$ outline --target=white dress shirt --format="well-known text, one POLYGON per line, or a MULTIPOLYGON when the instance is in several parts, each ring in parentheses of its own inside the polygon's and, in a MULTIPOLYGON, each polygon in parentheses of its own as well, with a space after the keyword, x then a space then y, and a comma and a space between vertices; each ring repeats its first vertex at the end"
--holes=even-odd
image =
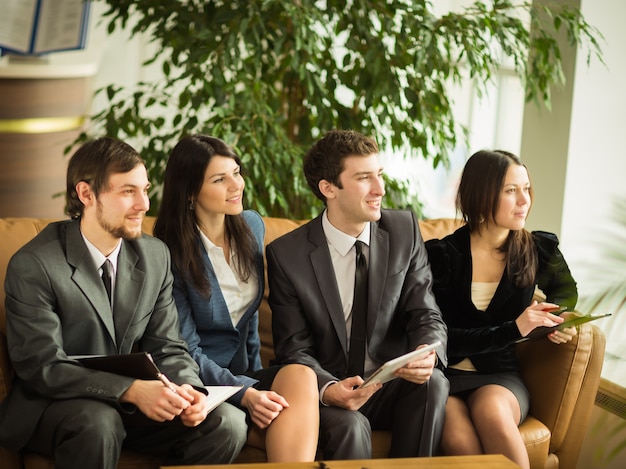
POLYGON ((102 264, 108 259, 111 264, 111 305, 113 304, 116 281, 117 264, 118 258, 121 248, 121 239, 119 239, 118 244, 109 256, 104 256, 100 250, 87 239, 81 230, 81 235, 95 264, 98 268, 98 273, 101 278, 102 274, 102 264))

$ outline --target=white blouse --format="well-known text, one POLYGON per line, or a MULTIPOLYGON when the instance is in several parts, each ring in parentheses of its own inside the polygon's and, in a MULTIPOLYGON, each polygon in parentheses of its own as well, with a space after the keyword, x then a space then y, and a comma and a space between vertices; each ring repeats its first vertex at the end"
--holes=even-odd
POLYGON ((251 272, 250 276, 247 281, 243 281, 236 267, 236 254, 234 249, 230 248, 230 262, 227 262, 222 248, 217 246, 199 229, 202 242, 206 250, 214 270, 215 275, 218 280, 219 286, 227 306, 233 325, 236 326, 244 314, 253 302, 258 294, 258 284, 255 272, 251 272))

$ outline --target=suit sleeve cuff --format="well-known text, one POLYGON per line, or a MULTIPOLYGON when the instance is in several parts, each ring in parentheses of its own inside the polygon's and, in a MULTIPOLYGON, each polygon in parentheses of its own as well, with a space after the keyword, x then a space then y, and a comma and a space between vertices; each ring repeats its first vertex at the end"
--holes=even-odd
POLYGON ((329 386, 338 382, 337 380, 332 380, 328 382, 320 389, 319 396, 319 400, 322 405, 326 407, 328 407, 328 406, 323 400, 323 396, 326 390, 329 386))

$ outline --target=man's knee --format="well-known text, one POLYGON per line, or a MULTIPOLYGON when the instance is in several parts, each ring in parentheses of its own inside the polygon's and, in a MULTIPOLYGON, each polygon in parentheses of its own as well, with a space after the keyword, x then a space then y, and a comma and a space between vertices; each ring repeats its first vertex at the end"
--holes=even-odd
POLYGON ((207 425, 204 427, 211 433, 211 439, 228 442, 228 451, 233 453, 233 459, 239 452, 247 442, 248 428, 246 420, 246 414, 241 410, 234 406, 227 403, 223 403, 213 410, 207 417, 207 425))
POLYGON ((168 465, 211 464, 227 464, 233 461, 244 446, 247 439, 247 426, 244 412, 228 403, 223 403, 210 412, 206 419, 199 426, 187 429, 186 436, 180 438, 180 444, 174 458, 168 461, 168 465))
POLYGON ((75 467, 77 461, 85 467, 104 467, 101 462, 110 461, 116 465, 126 433, 121 417, 116 409, 109 405, 95 400, 78 399, 53 402, 46 410, 40 420, 39 426, 31 439, 25 446, 29 450, 53 457, 58 467, 75 467))
POLYGON ((416 385, 407 381, 398 381, 399 391, 399 396, 405 396, 409 397, 411 395, 415 398, 432 400, 434 402, 441 402, 445 403, 449 394, 449 382, 441 370, 434 368, 433 373, 428 381, 420 385, 416 385))
POLYGON ((428 392, 428 398, 436 402, 441 406, 445 407, 446 402, 449 394, 450 385, 448 380, 440 369, 435 369, 429 381, 428 392))
POLYGON ((101 441, 108 440, 121 444, 126 435, 122 418, 117 410, 111 406, 100 402, 93 402, 85 401, 89 403, 82 406, 77 406, 70 416, 69 413, 64 421, 64 425, 66 432, 74 434, 78 437, 88 441, 101 441))
POLYGON ((370 423, 366 416, 357 411, 351 411, 334 407, 322 407, 320 414, 320 423, 321 439, 320 444, 325 459, 366 459, 371 458, 371 428, 370 423))

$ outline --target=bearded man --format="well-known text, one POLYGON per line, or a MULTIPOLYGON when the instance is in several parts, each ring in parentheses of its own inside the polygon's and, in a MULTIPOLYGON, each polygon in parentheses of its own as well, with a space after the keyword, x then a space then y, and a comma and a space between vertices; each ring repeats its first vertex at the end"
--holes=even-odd
POLYGON ((16 373, 15 383, 9 395, 0 405, 0 445, 17 450, 23 449, 53 458, 56 468, 116 468, 122 448, 159 456, 169 465, 229 463, 236 457, 246 440, 247 427, 243 412, 229 404, 223 404, 209 414, 206 393, 196 365, 179 333, 178 317, 173 298, 169 250, 160 240, 142 234, 142 222, 149 207, 147 170, 139 154, 129 144, 110 138, 102 138, 83 144, 69 160, 67 175, 66 211, 72 219, 52 223, 16 253, 9 263, 6 279, 6 319, 9 356, 16 373), (160 380, 142 380, 85 368, 73 357, 79 355, 122 355, 136 351, 150 352, 159 370, 172 381, 166 385, 160 380))

